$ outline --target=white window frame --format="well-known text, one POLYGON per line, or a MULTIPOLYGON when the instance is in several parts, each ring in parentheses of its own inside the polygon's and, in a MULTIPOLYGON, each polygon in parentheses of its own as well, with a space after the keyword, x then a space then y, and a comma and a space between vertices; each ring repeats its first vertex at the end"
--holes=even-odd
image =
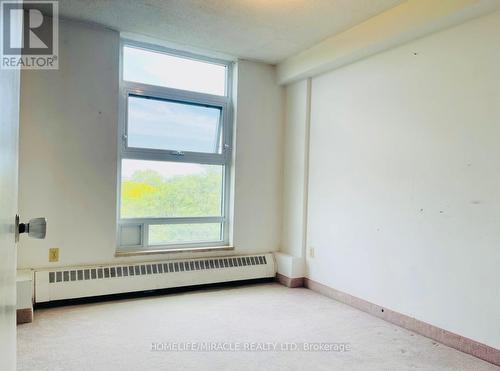
POLYGON ((120 75, 119 87, 120 91, 119 114, 118 156, 117 201, 117 253, 141 253, 178 250, 193 250, 225 247, 230 248, 230 231, 231 225, 229 216, 230 210, 233 126, 232 99, 232 84, 233 62, 193 54, 174 50, 150 44, 123 39, 120 43, 120 75), (123 159, 155 160, 190 163, 224 165, 222 204, 222 216, 192 217, 134 218, 121 218, 121 168, 123 159), (216 154, 169 150, 137 148, 127 146, 127 126, 128 99, 129 95, 153 97, 162 100, 212 106, 222 109, 221 119, 222 135, 222 153, 216 154), (226 79, 225 96, 214 95, 127 81, 123 80, 123 51, 126 46, 162 53, 174 56, 226 66, 226 79), (149 245, 149 225, 201 223, 216 223, 222 224, 221 241, 192 242, 160 245, 149 245), (141 229, 140 244, 136 245, 121 245, 121 230, 123 225, 136 226, 141 229))

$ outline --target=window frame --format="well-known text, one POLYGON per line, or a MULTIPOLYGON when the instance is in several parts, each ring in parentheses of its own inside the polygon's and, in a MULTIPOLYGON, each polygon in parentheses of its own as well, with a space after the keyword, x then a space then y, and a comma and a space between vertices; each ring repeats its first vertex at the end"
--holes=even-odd
POLYGON ((233 120, 232 92, 233 82, 233 62, 175 50, 159 46, 127 39, 120 40, 119 93, 118 165, 117 182, 117 208, 116 212, 117 226, 117 253, 144 253, 180 250, 184 251, 213 248, 230 247, 231 224, 230 219, 232 164, 233 120), (177 162, 219 165, 223 166, 223 182, 221 216, 181 217, 121 218, 121 185, 122 161, 125 159, 177 162), (141 97, 149 97, 161 100, 221 108, 222 149, 220 153, 209 153, 128 147, 127 143, 128 121, 128 100, 130 95, 141 97), (123 80, 124 50, 127 46, 189 59, 226 66, 226 84, 224 96, 214 95, 128 81, 123 80), (215 241, 178 243, 159 245, 149 245, 149 225, 203 223, 221 223, 221 240, 215 241), (141 229, 140 245, 121 245, 121 225, 136 225, 141 229))

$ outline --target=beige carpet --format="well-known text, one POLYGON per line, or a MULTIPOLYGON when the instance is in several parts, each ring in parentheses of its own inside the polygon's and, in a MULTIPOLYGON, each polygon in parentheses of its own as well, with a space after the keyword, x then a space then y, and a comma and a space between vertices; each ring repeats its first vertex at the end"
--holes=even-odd
POLYGON ((18 326, 18 370, 48 370, 251 370, 404 370, 500 370, 500 368, 427 339, 306 289, 288 289, 273 282, 245 286, 195 291, 185 293, 39 310, 35 311, 35 322, 18 326), (158 347, 174 347, 201 346, 200 342, 231 351, 151 351, 153 342, 158 347), (330 344, 330 351, 285 351, 287 346, 301 349, 310 342, 330 344), (347 343, 352 349, 342 352, 335 351, 340 345, 331 343, 347 343), (268 343, 268 350, 240 351, 253 346, 261 349, 268 343))

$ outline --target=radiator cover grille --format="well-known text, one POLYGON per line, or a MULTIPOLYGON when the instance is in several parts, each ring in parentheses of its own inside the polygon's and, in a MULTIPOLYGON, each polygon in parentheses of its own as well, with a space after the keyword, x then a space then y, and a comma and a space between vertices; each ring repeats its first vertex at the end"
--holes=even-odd
POLYGON ((273 255, 268 253, 255 255, 171 260, 159 262, 147 262, 128 264, 121 264, 72 267, 35 270, 35 302, 39 303, 55 300, 104 295, 119 293, 158 289, 243 280, 275 277, 276 269, 273 255))
POLYGON ((160 263, 145 263, 129 265, 121 265, 105 267, 74 269, 49 272, 49 283, 90 280, 134 276, 157 274, 161 274, 205 270, 260 265, 267 264, 266 256, 260 256, 231 257, 190 260, 160 263))

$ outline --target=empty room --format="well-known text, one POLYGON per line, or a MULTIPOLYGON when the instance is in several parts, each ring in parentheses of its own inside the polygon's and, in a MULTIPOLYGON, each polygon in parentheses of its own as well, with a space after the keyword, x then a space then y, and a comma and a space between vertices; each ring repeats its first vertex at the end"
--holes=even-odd
POLYGON ((0 0, 0 371, 227 370, 500 371, 500 0, 0 0))

